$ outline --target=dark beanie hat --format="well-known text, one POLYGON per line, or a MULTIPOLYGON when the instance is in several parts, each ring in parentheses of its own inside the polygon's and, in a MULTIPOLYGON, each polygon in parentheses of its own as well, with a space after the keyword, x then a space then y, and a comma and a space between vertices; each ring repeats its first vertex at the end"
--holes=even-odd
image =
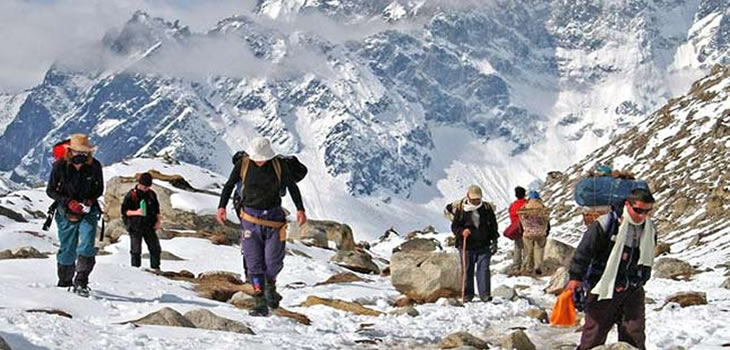
POLYGON ((521 199, 525 197, 526 193, 526 189, 520 186, 517 186, 515 189, 515 196, 519 199, 521 199))
POLYGON ((148 187, 152 185, 152 177, 150 173, 144 172, 146 173, 143 173, 139 176, 138 183, 145 186, 149 186, 148 187))

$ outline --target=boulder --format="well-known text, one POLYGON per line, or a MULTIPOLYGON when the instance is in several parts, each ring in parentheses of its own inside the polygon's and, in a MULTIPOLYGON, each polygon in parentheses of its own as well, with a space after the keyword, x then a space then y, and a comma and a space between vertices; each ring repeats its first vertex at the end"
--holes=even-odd
MULTIPOLYGON (((322 233, 325 240, 334 242, 337 249, 340 250, 355 250, 355 243, 352 230, 349 225, 327 220, 307 220, 306 224, 299 228, 299 234, 302 240, 309 237, 317 236, 317 240, 321 240, 322 233)), ((326 242, 323 247, 328 247, 326 242)))
POLYGON ((720 288, 730 289, 730 278, 727 278, 720 286, 720 288))
POLYGON ((671 245, 667 243, 663 242, 658 242, 658 243, 655 247, 655 257, 662 256, 660 255, 671 253, 671 245))
POLYGON ((548 265, 552 264, 558 266, 569 266, 571 260, 575 251, 575 248, 567 244, 557 240, 548 237, 544 250, 544 256, 543 256, 545 264, 548 265))
POLYGON ((376 264, 372 261, 372 257, 366 252, 361 250, 339 250, 329 261, 336 263, 336 264, 356 272, 368 274, 379 274, 380 270, 376 264))
POLYGON ((691 277, 694 273, 694 268, 688 263, 675 258, 662 258, 657 260, 654 264, 652 273, 654 277, 660 278, 671 279, 679 277, 691 277))
POLYGON ((403 252, 430 252, 438 250, 442 250, 440 243, 434 239, 419 238, 415 238, 405 242, 394 248, 393 247, 392 253, 403 252))
POLYGON ((193 323, 196 328, 245 334, 249 334, 253 335, 254 333, 249 327, 240 322, 221 317, 205 309, 196 309, 185 313, 185 317, 193 323))
POLYGON ((512 288, 505 285, 502 285, 492 291, 491 295, 494 297, 500 297, 506 300, 508 300, 513 301, 517 299, 518 295, 516 291, 512 288))
POLYGON ((30 246, 27 246, 16 249, 13 251, 9 250, 5 250, 0 252, 0 260, 7 259, 45 259, 49 257, 45 254, 40 252, 35 248, 30 246))
POLYGON ((536 348, 527 335, 521 330, 516 330, 501 340, 501 345, 503 349, 518 350, 536 350, 536 348))
POLYGON ((255 302, 253 296, 241 291, 234 294, 227 302, 239 308, 247 309, 251 309, 255 306, 255 302))
POLYGON ((546 293, 555 295, 559 295, 563 290, 567 284, 569 280, 569 272, 567 267, 559 267, 551 277, 549 282, 547 286, 542 290, 546 293))
POLYGON ((665 301, 665 305, 673 302, 678 304, 682 307, 692 306, 697 305, 706 305, 707 301, 706 292, 695 292, 691 291, 689 292, 679 292, 671 295, 667 297, 665 301))
POLYGON ((439 346, 442 349, 452 349, 462 347, 466 347, 470 346, 477 349, 488 349, 489 347, 487 342, 470 334, 466 332, 457 332, 449 335, 443 339, 439 346))
POLYGON ((156 325, 161 326, 182 327, 195 328, 194 324, 184 316, 172 308, 166 307, 161 309, 137 320, 128 322, 137 325, 156 325))
MULTIPOLYGON (((238 244, 240 240, 239 226, 229 221, 225 226, 218 223, 214 215, 201 215, 172 208, 170 197, 174 192, 167 188, 153 185, 152 189, 154 190, 160 203, 163 226, 163 231, 160 235, 161 238, 190 237, 210 239, 222 244, 238 244)), ((104 245, 118 241, 119 237, 127 232, 121 220, 121 202, 128 191, 136 185, 135 177, 113 177, 107 181, 104 197, 108 222, 106 223, 104 245)), ((204 192, 190 187, 186 180, 178 175, 166 175, 154 172, 153 178, 166 181, 181 190, 195 192, 204 192)))
POLYGON ((461 297, 461 269, 458 254, 454 252, 435 252, 399 252, 392 255, 391 262, 391 281, 396 290, 418 303, 433 302, 442 297, 451 298, 461 297))

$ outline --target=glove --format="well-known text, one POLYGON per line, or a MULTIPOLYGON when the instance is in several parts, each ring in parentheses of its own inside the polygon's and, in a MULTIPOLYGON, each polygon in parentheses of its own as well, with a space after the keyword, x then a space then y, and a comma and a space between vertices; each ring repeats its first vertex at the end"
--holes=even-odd
POLYGON ((490 255, 492 255, 496 254, 498 250, 498 246, 496 241, 492 241, 489 248, 490 255))
POLYGON ((70 211, 75 214, 80 214, 84 213, 84 205, 80 202, 75 200, 72 200, 68 201, 67 206, 69 210, 70 211))

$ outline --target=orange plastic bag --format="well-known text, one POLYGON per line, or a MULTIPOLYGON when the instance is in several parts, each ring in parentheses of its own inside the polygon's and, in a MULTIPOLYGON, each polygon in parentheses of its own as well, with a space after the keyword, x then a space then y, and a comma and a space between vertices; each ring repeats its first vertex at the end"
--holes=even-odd
POLYGON ((574 326, 576 322, 576 311, 573 300, 573 291, 566 288, 558 297, 554 306, 550 319, 550 324, 554 326, 574 326))

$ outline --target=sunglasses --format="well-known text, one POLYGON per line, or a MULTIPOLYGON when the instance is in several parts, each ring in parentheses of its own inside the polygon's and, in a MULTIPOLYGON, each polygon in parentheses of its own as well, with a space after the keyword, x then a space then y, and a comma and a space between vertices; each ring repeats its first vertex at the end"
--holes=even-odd
POLYGON ((641 215, 646 214, 647 214, 653 210, 653 206, 652 208, 647 208, 647 209, 635 207, 631 206, 633 207, 631 207, 634 212, 641 215))

